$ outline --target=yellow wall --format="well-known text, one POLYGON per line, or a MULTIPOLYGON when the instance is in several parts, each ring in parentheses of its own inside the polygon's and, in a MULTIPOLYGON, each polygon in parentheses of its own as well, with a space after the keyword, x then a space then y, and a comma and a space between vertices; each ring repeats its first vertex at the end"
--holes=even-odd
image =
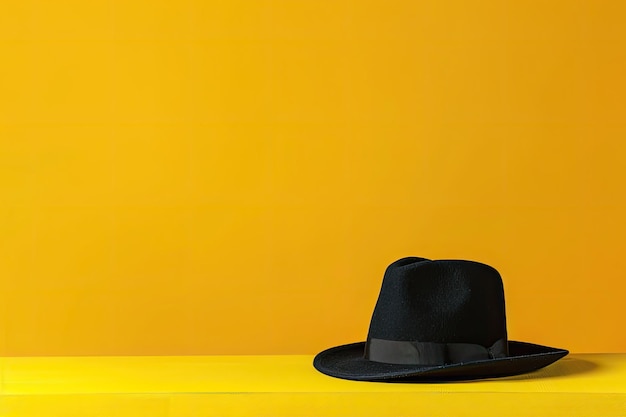
POLYGON ((626 351, 626 336, 623 330, 625 282, 624 265, 626 150, 626 8, 619 1, 307 1, 3 0, 0 21, 0 345, 1 355, 312 353, 329 346, 364 339, 384 268, 403 255, 474 259, 494 265, 505 278, 510 338, 569 348, 575 352, 626 351))

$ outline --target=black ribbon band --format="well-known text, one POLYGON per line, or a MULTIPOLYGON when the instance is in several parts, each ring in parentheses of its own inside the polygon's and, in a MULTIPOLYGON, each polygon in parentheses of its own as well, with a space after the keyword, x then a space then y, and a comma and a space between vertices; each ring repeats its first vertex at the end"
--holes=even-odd
POLYGON ((508 353, 508 345, 506 339, 499 339, 491 347, 485 347, 477 344, 461 343, 442 343, 386 340, 371 338, 366 345, 365 358, 371 361, 393 364, 432 365, 440 365, 506 357, 508 353))

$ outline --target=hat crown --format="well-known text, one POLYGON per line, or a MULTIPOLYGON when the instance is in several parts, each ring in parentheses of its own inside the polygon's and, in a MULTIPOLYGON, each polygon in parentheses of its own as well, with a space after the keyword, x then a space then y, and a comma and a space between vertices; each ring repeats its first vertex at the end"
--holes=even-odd
POLYGON ((374 339, 435 343, 455 343, 474 344, 488 347, 500 340, 505 341, 507 336, 503 285, 500 275, 494 268, 478 262, 459 260, 443 260, 433 261, 423 258, 412 257, 401 259, 391 264, 386 270, 378 300, 370 323, 368 342, 374 339))

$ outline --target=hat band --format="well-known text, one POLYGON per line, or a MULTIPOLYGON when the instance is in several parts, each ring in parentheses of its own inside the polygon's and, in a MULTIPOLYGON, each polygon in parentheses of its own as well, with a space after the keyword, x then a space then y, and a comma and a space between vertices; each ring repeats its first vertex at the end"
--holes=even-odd
POLYGON ((432 365, 441 365, 499 358, 508 357, 508 344, 506 339, 498 339, 490 348, 478 344, 462 343, 444 343, 388 340, 371 338, 366 345, 365 352, 365 358, 371 361, 393 364, 432 365))

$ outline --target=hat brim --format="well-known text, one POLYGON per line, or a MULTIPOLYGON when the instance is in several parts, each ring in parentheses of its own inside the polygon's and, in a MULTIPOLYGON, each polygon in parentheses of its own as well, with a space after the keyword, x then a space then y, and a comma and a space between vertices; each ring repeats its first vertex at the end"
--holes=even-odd
POLYGON ((395 364, 390 364, 371 361, 364 358, 365 342, 351 344, 330 348, 316 355, 313 364, 317 370, 327 375, 344 379, 362 381, 384 381, 388 382, 451 381, 491 378, 519 375, 537 370, 549 365, 568 354, 566 350, 522 342, 508 341, 509 357, 434 366, 395 364))

